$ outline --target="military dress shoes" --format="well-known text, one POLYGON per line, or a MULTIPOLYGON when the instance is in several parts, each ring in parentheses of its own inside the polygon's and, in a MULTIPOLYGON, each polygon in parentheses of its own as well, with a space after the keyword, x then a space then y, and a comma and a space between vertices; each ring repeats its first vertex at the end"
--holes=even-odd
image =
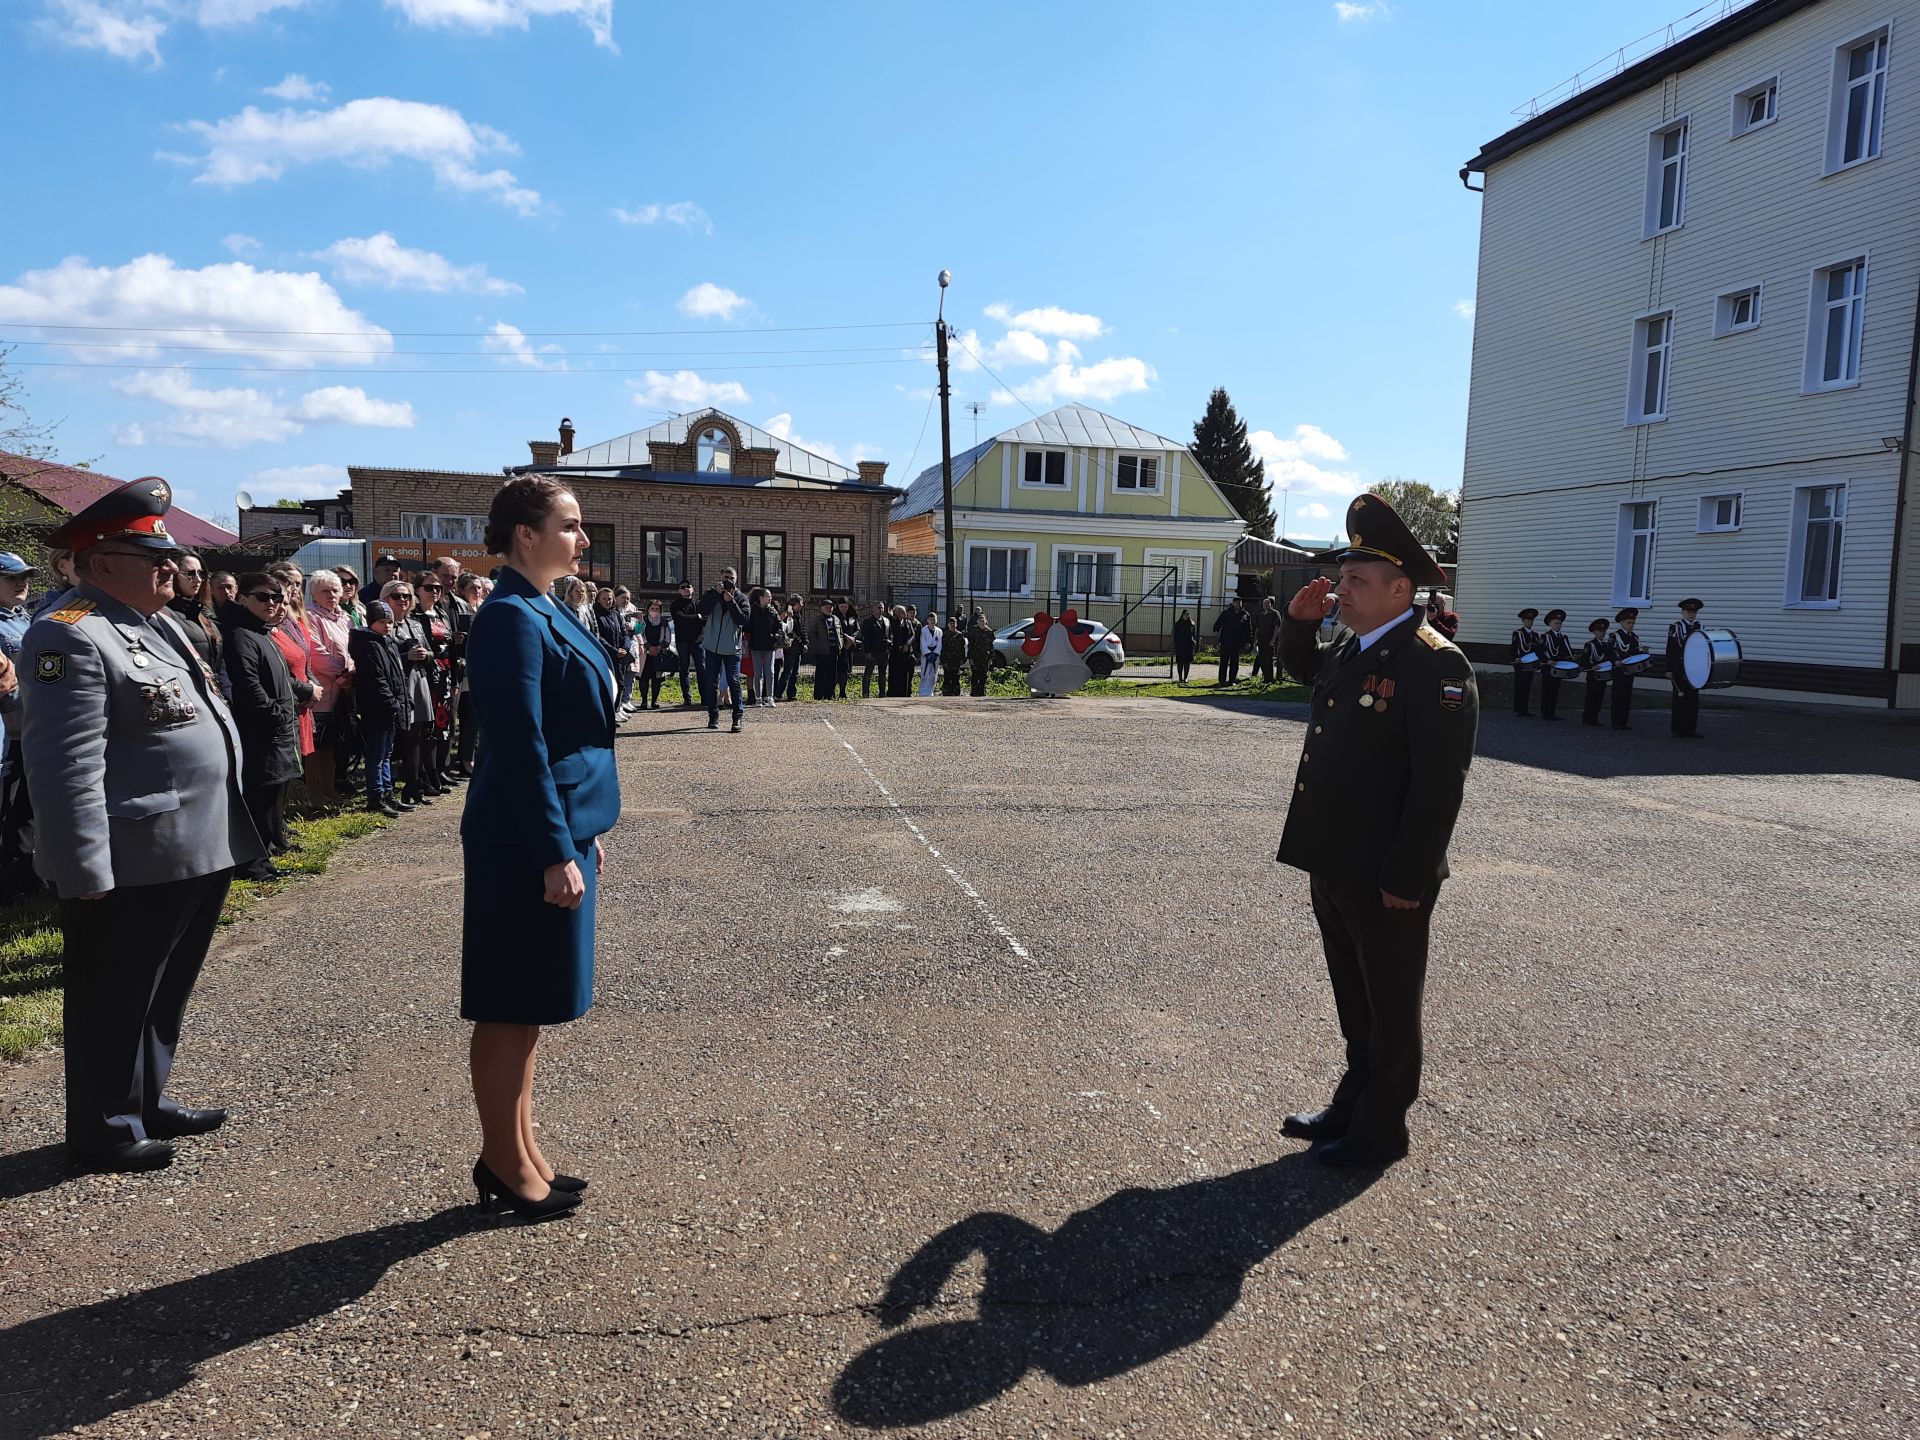
POLYGON ((165 1139, 208 1133, 220 1127, 227 1118, 227 1111, 222 1107, 193 1109, 187 1108, 161 1112, 156 1122, 146 1126, 150 1136, 165 1139))
POLYGON ((1328 1107, 1318 1111, 1289 1114, 1283 1121, 1282 1132, 1286 1137, 1308 1141, 1333 1140, 1345 1135, 1348 1129, 1349 1117, 1347 1113, 1328 1107))
POLYGON ((89 1170, 115 1172, 135 1172, 156 1170, 170 1165, 175 1156, 175 1147, 162 1139, 145 1139, 120 1145, 104 1151, 75 1151, 71 1157, 77 1166, 89 1170))
POLYGON ((1377 1169, 1386 1167, 1405 1157, 1409 1147, 1405 1139, 1390 1143, 1363 1139, 1349 1134, 1316 1146, 1310 1153, 1318 1163, 1336 1167, 1360 1169, 1377 1169))

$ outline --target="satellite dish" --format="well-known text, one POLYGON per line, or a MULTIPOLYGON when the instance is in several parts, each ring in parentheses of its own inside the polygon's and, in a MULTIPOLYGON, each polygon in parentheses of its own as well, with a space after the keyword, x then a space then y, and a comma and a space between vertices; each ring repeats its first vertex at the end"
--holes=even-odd
POLYGON ((234 495, 236 509, 244 511, 254 508, 254 502, 249 492, 245 490, 240 490, 234 495))

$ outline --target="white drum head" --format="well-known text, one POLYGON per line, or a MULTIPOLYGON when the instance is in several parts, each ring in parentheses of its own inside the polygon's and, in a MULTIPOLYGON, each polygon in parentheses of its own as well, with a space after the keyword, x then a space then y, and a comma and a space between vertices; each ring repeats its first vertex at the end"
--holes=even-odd
POLYGON ((1536 665, 1540 658, 1538 654, 1529 652, 1516 658, 1514 665, 1519 666, 1527 666, 1536 665))
POLYGON ((1682 662, 1688 684, 1697 689, 1704 688, 1711 677, 1713 658, 1712 645, 1704 631, 1696 630, 1688 636, 1684 644, 1682 662))

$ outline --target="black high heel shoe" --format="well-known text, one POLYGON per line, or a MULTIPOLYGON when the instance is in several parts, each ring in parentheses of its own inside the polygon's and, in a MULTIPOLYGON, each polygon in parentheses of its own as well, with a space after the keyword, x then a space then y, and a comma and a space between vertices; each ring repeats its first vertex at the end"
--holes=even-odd
POLYGON ((477 1208, 490 1211, 503 1207, 521 1222, 534 1223, 554 1219, 578 1207, 581 1202, 579 1194, 552 1187, 548 1196, 538 1201, 527 1200, 516 1193, 495 1175, 482 1160, 476 1160, 472 1177, 478 1195, 477 1208))
POLYGON ((585 1191, 590 1182, 584 1178, 556 1173, 549 1182, 551 1188, 556 1191, 567 1193, 578 1194, 585 1191))

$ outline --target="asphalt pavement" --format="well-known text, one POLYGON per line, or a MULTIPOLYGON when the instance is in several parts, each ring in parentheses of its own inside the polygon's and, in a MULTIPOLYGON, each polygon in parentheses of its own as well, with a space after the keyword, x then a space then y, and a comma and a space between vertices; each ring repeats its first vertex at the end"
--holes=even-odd
POLYGON ((693 1436, 726 1435, 1145 1436, 1910 1437, 1920 1432, 1920 1151, 1916 1150, 1920 753, 1911 724, 1706 709, 1703 741, 1673 742, 1655 713, 1624 734, 1490 713, 1433 931, 1426 1084, 1409 1159, 1371 1180, 1324 1172, 1278 1132, 1284 1112, 1325 1100, 1339 1046, 1303 876, 1272 863, 1302 730, 1299 707, 1086 698, 786 705, 729 736, 684 711, 635 717, 618 738, 625 815, 606 843, 596 1008, 543 1039, 538 1094, 544 1148, 593 1187, 571 1220, 525 1230, 475 1215, 465 1177, 477 1147, 457 1005, 460 855, 455 800, 405 819, 222 933, 191 1011, 174 1087, 184 1103, 227 1103, 234 1119, 152 1177, 71 1176, 60 1162, 58 1055, 0 1071, 0 1436, 693 1436))

